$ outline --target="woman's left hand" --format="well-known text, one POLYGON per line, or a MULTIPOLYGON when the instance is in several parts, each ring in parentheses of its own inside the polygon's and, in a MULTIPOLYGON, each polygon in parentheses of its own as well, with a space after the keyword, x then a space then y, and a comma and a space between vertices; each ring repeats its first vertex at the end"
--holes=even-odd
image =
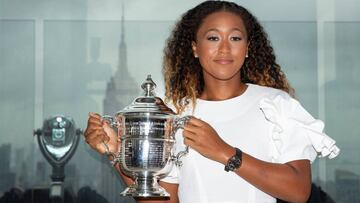
POLYGON ((229 158, 235 154, 235 149, 228 144, 223 140, 220 137, 216 131, 207 123, 199 119, 192 117, 188 121, 184 127, 183 135, 184 137, 184 144, 190 147, 198 152, 202 155, 210 159, 221 163, 226 164, 229 158))

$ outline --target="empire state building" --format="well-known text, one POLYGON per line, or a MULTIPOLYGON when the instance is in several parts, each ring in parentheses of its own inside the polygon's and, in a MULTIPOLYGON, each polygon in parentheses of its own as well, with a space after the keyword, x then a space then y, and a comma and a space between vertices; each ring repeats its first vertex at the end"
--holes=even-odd
POLYGON ((105 96, 103 106, 105 116, 106 115, 114 115, 117 111, 121 110, 126 106, 130 104, 139 94, 140 87, 129 73, 128 69, 127 58, 127 52, 125 40, 124 19, 124 15, 122 15, 121 26, 121 38, 119 48, 119 57, 118 66, 116 71, 114 75, 107 84, 105 96))
MULTIPOLYGON (((115 73, 107 84, 105 96, 103 104, 104 115, 114 115, 117 111, 121 110, 128 105, 138 96, 140 91, 140 87, 129 73, 128 69, 127 58, 127 52, 125 40, 124 15, 122 15, 121 26, 121 36, 119 48, 119 58, 118 65, 117 69, 115 73)), ((101 167, 101 192, 109 202, 132 202, 130 198, 122 197, 118 194, 126 187, 121 178, 119 174, 114 167, 109 164, 109 161, 106 156, 103 156, 101 167)))

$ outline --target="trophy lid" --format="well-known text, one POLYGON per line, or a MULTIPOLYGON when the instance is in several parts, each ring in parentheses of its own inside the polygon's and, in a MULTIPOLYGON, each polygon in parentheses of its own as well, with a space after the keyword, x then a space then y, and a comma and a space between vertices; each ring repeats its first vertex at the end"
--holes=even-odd
POLYGON ((156 84, 152 81, 151 75, 148 75, 146 79, 141 86, 143 90, 143 95, 140 96, 135 99, 131 104, 120 111, 116 114, 123 114, 121 115, 132 114, 130 115, 145 113, 153 113, 169 115, 175 115, 175 113, 168 107, 164 104, 163 100, 155 95, 154 90, 156 88, 156 84))

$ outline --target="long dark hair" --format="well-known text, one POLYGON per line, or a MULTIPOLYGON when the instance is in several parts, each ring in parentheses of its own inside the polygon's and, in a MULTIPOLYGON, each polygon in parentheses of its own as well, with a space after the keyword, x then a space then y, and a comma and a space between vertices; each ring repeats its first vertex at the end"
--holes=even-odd
POLYGON ((248 35, 249 45, 248 57, 245 61, 241 70, 241 81, 244 83, 249 83, 281 89, 293 96, 294 90, 289 84, 284 73, 276 62, 275 54, 266 34, 257 19, 245 8, 232 2, 222 1, 206 1, 187 11, 177 23, 171 35, 167 41, 167 45, 164 50, 164 55, 163 72, 165 83, 165 92, 166 100, 171 101, 179 113, 183 111, 190 101, 195 105, 196 98, 201 94, 204 88, 204 83, 202 69, 198 59, 193 56, 192 47, 192 42, 196 42, 196 33, 206 17, 214 12, 224 11, 233 13, 239 16, 243 20, 248 35))

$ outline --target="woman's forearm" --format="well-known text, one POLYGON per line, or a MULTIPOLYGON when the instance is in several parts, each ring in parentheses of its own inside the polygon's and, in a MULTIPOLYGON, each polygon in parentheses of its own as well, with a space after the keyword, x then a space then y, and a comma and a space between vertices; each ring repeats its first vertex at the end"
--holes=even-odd
POLYGON ((115 167, 118 172, 121 176, 123 180, 127 186, 132 185, 130 184, 134 183, 133 179, 131 179, 131 178, 127 176, 121 171, 120 166, 119 164, 116 164, 115 167))
POLYGON ((265 192, 275 197, 286 201, 293 202, 306 202, 310 194, 311 188, 311 173, 310 162, 307 160, 303 160, 295 161, 284 164, 271 163, 262 161, 244 153, 243 152, 242 160, 242 164, 240 168, 235 171, 237 174, 256 187, 265 192))

